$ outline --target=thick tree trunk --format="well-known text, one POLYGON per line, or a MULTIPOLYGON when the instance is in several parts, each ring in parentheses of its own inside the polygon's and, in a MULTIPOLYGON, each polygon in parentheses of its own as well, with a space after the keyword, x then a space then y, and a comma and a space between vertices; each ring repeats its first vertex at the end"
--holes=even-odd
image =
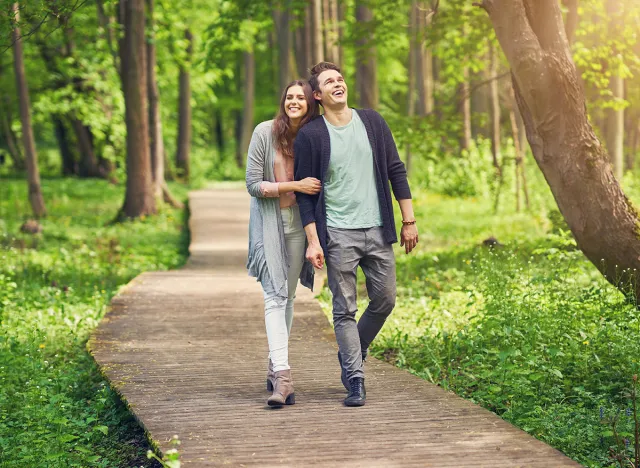
POLYGON ((18 96, 22 127, 22 137, 25 156, 25 164, 27 172, 28 190, 28 195, 34 216, 38 218, 46 215, 46 210, 42 194, 35 142, 31 120, 30 109, 30 101, 24 66, 23 50, 21 34, 18 27, 20 7, 17 2, 13 4, 13 9, 15 16, 16 25, 13 30, 13 44, 14 66, 18 96))
POLYGON ((124 33, 123 46, 121 52, 123 88, 125 101, 125 119, 127 130, 127 153, 126 160, 127 176, 125 200, 119 217, 134 218, 144 215, 154 214, 156 210, 156 203, 153 189, 149 148, 149 129, 147 103, 147 77, 145 41, 145 13, 144 0, 120 0, 125 4, 124 19, 124 33))
POLYGON ((57 116, 54 116, 53 120, 56 139, 59 147, 62 161, 62 174, 66 176, 74 175, 78 174, 79 170, 76 163, 67 134, 67 130, 61 117, 57 116))
POLYGON ((255 58, 253 52, 244 52, 244 101, 243 112, 241 119, 240 137, 236 153, 236 160, 239 167, 244 167, 249 146, 254 126, 254 110, 255 88, 255 58))
POLYGON ((560 210, 575 237, 578 246, 607 279, 625 293, 638 299, 640 291, 640 242, 638 214, 627 199, 614 175, 606 151, 597 138, 588 120, 584 94, 578 73, 572 59, 557 0, 484 0, 482 5, 488 12, 500 43, 512 68, 512 76, 518 104, 524 119, 528 139, 537 163, 546 178, 560 210))
POLYGON ((373 25, 373 11, 361 0, 356 0, 356 21, 368 32, 357 39, 356 50, 356 76, 357 94, 360 108, 377 109, 379 101, 377 75, 377 56, 375 42, 375 35, 372 31, 373 25))
POLYGON ((188 182, 190 174, 190 156, 191 134, 191 107, 190 102, 191 98, 190 77, 190 66, 193 49, 192 43, 193 39, 191 32, 188 28, 185 32, 185 38, 188 44, 187 49, 187 56, 186 63, 181 64, 179 76, 179 98, 178 121, 178 133, 176 163, 176 167, 184 179, 188 182))
POLYGON ((276 37, 278 48, 278 56, 279 90, 277 98, 279 98, 287 84, 291 81, 290 70, 291 69, 290 62, 291 37, 290 24, 290 16, 289 5, 287 1, 283 10, 275 9, 273 12, 273 17, 276 28, 276 37))

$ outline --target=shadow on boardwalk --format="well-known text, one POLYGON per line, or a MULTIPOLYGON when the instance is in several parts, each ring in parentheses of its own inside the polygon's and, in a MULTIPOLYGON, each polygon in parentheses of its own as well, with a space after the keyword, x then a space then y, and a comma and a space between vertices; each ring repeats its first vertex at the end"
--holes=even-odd
POLYGON ((249 197, 243 190, 213 189, 190 193, 191 258, 185 267, 176 271, 141 274, 112 301, 112 308, 92 337, 88 347, 114 388, 121 394, 151 438, 162 449, 167 449, 169 439, 176 433, 181 440, 181 460, 185 466, 304 466, 549 467, 580 466, 563 455, 489 412, 391 365, 372 359, 367 362, 367 405, 362 408, 343 408, 344 390, 340 382, 334 335, 314 296, 300 287, 290 347, 290 361, 296 389, 296 405, 278 410, 266 408, 265 371, 268 362, 261 287, 245 271, 249 197))

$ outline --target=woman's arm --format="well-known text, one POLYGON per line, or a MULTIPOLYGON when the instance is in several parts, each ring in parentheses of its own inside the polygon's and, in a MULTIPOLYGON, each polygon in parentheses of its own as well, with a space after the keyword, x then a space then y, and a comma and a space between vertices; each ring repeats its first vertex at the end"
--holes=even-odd
POLYGON ((246 186, 249 193, 252 197, 261 198, 266 198, 261 184, 264 182, 264 163, 267 149, 266 140, 259 130, 259 125, 254 131, 251 139, 247 156, 246 175, 246 186))

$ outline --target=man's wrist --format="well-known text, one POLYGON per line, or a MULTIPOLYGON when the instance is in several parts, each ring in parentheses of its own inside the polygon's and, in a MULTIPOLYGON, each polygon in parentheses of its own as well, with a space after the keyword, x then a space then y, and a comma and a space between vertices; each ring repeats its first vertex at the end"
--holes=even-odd
POLYGON ((406 219, 408 220, 403 219, 402 222, 403 226, 406 225, 415 225, 416 223, 416 219, 414 218, 410 218, 412 219, 406 219))

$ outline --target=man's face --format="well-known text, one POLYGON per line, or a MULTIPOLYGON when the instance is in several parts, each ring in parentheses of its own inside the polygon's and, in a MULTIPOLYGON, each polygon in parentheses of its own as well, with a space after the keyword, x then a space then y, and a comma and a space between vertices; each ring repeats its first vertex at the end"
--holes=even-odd
POLYGON ((318 77, 318 83, 319 91, 314 91, 314 96, 324 107, 331 107, 343 105, 346 105, 348 92, 347 86, 342 75, 337 70, 324 70, 318 77))

